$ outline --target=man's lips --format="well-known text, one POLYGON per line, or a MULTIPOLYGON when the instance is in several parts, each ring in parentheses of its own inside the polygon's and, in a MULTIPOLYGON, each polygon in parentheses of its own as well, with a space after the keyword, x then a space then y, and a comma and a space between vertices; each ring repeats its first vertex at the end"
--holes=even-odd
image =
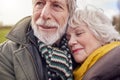
POLYGON ((52 26, 47 26, 39 25, 37 26, 41 29, 56 29, 58 27, 52 26))
POLYGON ((78 51, 85 49, 83 48, 78 48, 73 50, 72 49, 73 54, 78 53, 78 51))

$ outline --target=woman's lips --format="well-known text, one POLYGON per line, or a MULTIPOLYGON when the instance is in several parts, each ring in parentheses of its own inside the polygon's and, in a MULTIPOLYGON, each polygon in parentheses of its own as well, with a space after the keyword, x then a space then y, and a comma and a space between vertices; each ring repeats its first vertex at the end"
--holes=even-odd
POLYGON ((75 54, 84 49, 85 48, 80 48, 72 50, 73 54, 75 54))

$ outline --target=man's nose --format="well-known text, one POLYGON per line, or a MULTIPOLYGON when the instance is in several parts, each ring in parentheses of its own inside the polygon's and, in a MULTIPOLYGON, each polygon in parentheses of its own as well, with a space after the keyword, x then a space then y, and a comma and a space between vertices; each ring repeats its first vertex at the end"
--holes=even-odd
POLYGON ((50 4, 51 3, 46 3, 43 8, 41 12, 41 15, 40 16, 45 20, 50 19, 51 15, 50 9, 51 11, 50 4))

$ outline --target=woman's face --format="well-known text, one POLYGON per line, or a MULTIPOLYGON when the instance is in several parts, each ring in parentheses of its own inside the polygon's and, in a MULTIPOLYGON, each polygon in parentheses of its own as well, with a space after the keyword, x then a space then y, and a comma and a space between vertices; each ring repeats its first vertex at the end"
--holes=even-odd
POLYGON ((74 58, 77 63, 82 63, 94 50, 101 46, 100 41, 99 41, 96 39, 88 28, 86 24, 84 23, 83 23, 77 27, 73 28, 72 27, 68 27, 67 34, 68 44, 70 48, 70 49, 72 52, 72 54, 74 58))

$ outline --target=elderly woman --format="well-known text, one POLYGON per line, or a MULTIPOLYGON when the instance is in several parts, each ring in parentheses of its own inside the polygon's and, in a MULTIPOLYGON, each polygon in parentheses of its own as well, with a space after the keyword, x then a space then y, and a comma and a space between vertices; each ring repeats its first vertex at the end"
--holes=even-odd
POLYGON ((74 15, 69 22, 69 26, 67 32, 66 31, 68 42, 68 44, 72 52, 72 54, 76 62, 81 64, 73 71, 75 80, 120 80, 120 36, 118 32, 116 31, 112 25, 111 21, 104 15, 102 11, 96 9, 91 9, 85 8, 87 9, 81 10, 77 9, 74 15))

